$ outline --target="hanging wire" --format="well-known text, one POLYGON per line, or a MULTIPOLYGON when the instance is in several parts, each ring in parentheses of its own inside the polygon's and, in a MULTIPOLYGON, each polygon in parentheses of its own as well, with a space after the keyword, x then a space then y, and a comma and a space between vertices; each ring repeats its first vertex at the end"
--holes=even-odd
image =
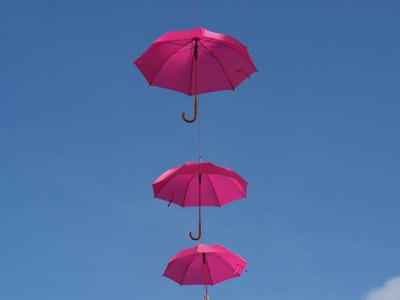
MULTIPOLYGON (((197 111, 198 133, 198 155, 199 163, 202 163, 201 140, 201 121, 200 114, 199 95, 197 95, 197 111)), ((201 174, 199 174, 199 217, 199 229, 201 230, 202 223, 201 206, 202 205, 201 200, 201 174)), ((199 26, 198 25, 197 3, 197 0, 194 0, 194 17, 195 27, 199 26)), ((208 296, 207 281, 206 283, 206 291, 205 300, 208 300, 208 296)), ((204 241, 203 235, 200 232, 201 242, 202 244, 204 241)), ((197 93, 197 86, 196 89, 195 93, 197 93)), ((197 77, 196 79, 196 86, 197 84, 197 77)), ((197 74, 197 69, 196 71, 196 76, 197 74)))
POLYGON ((194 0, 194 24, 196 28, 198 26, 198 22, 197 7, 197 0, 194 0))

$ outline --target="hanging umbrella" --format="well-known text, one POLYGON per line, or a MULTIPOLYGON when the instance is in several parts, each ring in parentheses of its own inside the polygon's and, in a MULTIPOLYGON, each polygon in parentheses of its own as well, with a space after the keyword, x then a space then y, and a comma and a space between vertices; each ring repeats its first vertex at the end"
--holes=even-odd
POLYGON ((134 63, 144 76, 150 85, 169 89, 189 95, 194 95, 194 119, 187 119, 182 112, 183 119, 187 122, 192 122, 196 120, 197 108, 197 95, 214 91, 233 90, 245 79, 255 72, 256 68, 246 48, 240 41, 226 34, 216 33, 203 28, 197 28, 189 30, 168 32, 157 39, 134 63))
POLYGON ((240 257, 240 256, 220 245, 211 245, 199 244, 197 246, 180 251, 171 258, 162 276, 164 276, 173 280, 181 285, 205 285, 206 293, 206 299, 208 299, 208 285, 213 285, 232 278, 239 277, 247 264, 247 261, 240 257))
POLYGON ((152 184, 154 193, 154 197, 167 201, 183 207, 194 206, 198 206, 199 210, 199 221, 198 223, 199 233, 197 237, 193 237, 191 232, 190 237, 194 240, 200 239, 201 235, 201 206, 222 206, 236 200, 247 197, 247 183, 242 177, 232 170, 222 166, 218 166, 210 162, 188 162, 183 165, 169 169, 157 178, 152 184))

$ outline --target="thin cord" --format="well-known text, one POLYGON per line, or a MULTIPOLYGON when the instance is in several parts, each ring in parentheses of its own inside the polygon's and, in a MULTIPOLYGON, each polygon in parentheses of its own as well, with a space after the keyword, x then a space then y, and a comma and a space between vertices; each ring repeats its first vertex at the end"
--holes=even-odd
POLYGON ((197 9, 197 0, 194 0, 194 22, 196 24, 194 24, 196 28, 198 26, 198 22, 197 9))

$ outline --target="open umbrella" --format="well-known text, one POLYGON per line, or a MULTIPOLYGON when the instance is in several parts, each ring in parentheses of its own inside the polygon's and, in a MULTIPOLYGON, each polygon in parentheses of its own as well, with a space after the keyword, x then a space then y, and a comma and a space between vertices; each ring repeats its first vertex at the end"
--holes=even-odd
POLYGON ((247 197, 247 183, 242 177, 232 170, 222 166, 218 166, 210 162, 188 162, 180 166, 169 169, 158 177, 152 184, 154 193, 154 197, 168 201, 170 206, 171 203, 184 207, 193 206, 198 206, 199 210, 199 221, 198 223, 199 233, 197 237, 193 237, 191 232, 190 237, 194 240, 200 239, 201 235, 201 206, 222 206, 236 200, 247 197))
POLYGON ((162 276, 164 276, 173 280, 181 285, 205 285, 206 293, 206 300, 208 297, 208 285, 213 285, 232 278, 239 277, 247 264, 247 261, 240 257, 240 256, 220 245, 211 245, 199 244, 197 246, 180 251, 171 258, 162 276))
POLYGON ((187 122, 195 122, 197 113, 197 94, 225 90, 233 90, 245 79, 255 72, 256 68, 246 48, 240 41, 226 34, 216 33, 203 28, 196 28, 189 30, 168 32, 157 39, 134 63, 144 76, 150 85, 169 89, 190 95, 194 95, 194 119, 187 119, 182 112, 182 118, 187 122))

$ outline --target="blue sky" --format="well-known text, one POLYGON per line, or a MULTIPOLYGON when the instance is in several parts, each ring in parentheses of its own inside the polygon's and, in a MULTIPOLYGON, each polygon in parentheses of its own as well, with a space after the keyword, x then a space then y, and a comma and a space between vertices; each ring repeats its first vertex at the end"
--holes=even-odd
POLYGON ((204 160, 234 169, 249 182, 247 198, 220 208, 204 208, 203 213, 205 243, 223 245, 248 260, 248 271, 239 278, 210 287, 210 299, 297 300, 399 300, 400 252, 400 172, 399 110, 400 54, 398 1, 197 1, 196 15, 194 1, 35 1, 1 1, 0 18, 0 139, 0 299, 15 300, 203 299, 202 286, 180 286, 161 275, 169 259, 178 251, 195 245, 186 234, 196 230, 197 209, 168 206, 164 201, 153 199, 151 182, 166 170, 189 161, 197 161, 199 152, 198 123, 186 124, 179 118, 182 111, 192 111, 192 98, 175 92, 149 86, 132 62, 146 50, 154 40, 167 31, 200 27, 234 36, 246 45, 259 71, 233 91, 211 93, 200 96, 201 152, 204 160))

